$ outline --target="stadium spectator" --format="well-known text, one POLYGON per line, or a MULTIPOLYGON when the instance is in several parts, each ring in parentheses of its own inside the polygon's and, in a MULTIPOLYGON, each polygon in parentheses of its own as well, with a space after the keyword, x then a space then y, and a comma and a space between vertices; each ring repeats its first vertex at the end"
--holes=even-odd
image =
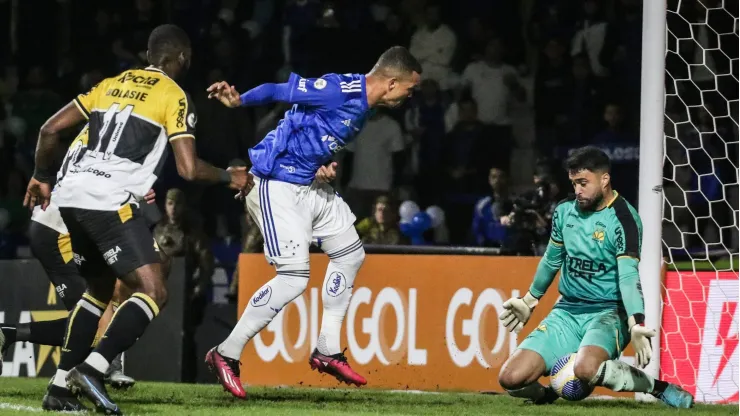
POLYGON ((509 194, 508 183, 508 178, 506 174, 503 170, 496 168, 491 168, 489 174, 488 179, 492 194, 479 200, 476 204, 473 216, 472 231, 474 241, 477 246, 494 247, 502 247, 508 244, 510 220, 508 216, 512 209, 513 204, 509 194))
POLYGON ((291 0, 286 3, 283 18, 283 38, 282 45, 284 65, 289 67, 297 73, 305 73, 311 62, 311 53, 312 49, 308 37, 310 32, 314 29, 322 11, 321 5, 318 1, 312 0, 291 0))
POLYGON ((570 145, 574 146, 586 144, 597 131, 599 124, 600 116, 599 111, 603 107, 604 93, 601 80, 592 74, 587 56, 579 55, 573 58, 567 95, 563 100, 568 103, 568 111, 566 131, 566 135, 558 145, 570 145))
POLYGON ((570 76, 571 70, 565 54, 565 48, 560 39, 552 38, 546 44, 544 50, 544 59, 540 61, 535 77, 534 97, 535 113, 536 139, 537 146, 542 153, 550 155, 552 146, 564 141, 564 137, 568 135, 567 126, 569 108, 567 101, 570 95, 570 76))
POLYGON ((404 164, 404 152, 405 144, 400 125, 382 111, 377 111, 367 122, 355 141, 346 147, 347 152, 344 158, 344 169, 343 178, 348 179, 347 190, 345 196, 355 215, 361 218, 369 215, 374 201, 378 196, 389 194, 399 183, 404 164))
POLYGON ((383 195, 376 198, 372 208, 372 215, 364 219, 357 224, 357 229, 363 243, 368 244, 380 244, 395 245, 402 244, 404 240, 398 227, 398 220, 396 214, 396 210, 388 197, 383 195))
POLYGON ((496 165, 508 170, 513 143, 510 107, 513 100, 523 101, 526 97, 526 92, 519 82, 514 67, 503 63, 504 51, 504 46, 500 38, 494 38, 487 43, 483 60, 469 64, 464 71, 462 77, 464 85, 469 88, 478 106, 478 118, 487 126, 489 139, 481 151, 491 156, 491 166, 496 165))
POLYGON ((410 133, 417 163, 417 169, 414 184, 418 196, 417 200, 423 206, 428 206, 435 203, 440 193, 436 184, 440 180, 442 172, 440 168, 444 155, 444 138, 446 129, 444 116, 446 109, 442 93, 437 82, 431 79, 423 80, 420 87, 421 93, 413 97, 409 108, 405 114, 405 130, 410 133))
POLYGON ((422 65, 424 79, 434 79, 444 91, 449 88, 449 80, 451 73, 450 65, 457 46, 457 37, 450 27, 442 22, 441 7, 436 4, 430 4, 425 7, 424 24, 418 28, 411 38, 409 50, 419 61, 422 65))
POLYGON ((582 16, 576 25, 577 30, 571 44, 571 56, 575 56, 581 54, 588 56, 590 64, 594 74, 600 77, 609 76, 608 67, 602 64, 601 55, 604 45, 607 27, 607 23, 603 15, 599 2, 596 0, 585 0, 583 3, 582 16))

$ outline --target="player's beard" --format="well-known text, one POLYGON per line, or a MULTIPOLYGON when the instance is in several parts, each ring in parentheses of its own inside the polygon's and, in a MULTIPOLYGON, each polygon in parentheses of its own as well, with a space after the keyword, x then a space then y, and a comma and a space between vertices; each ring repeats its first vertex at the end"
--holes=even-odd
POLYGON ((581 211, 595 211, 596 207, 597 208, 604 198, 604 194, 600 192, 592 198, 588 199, 581 199, 577 200, 578 206, 581 211))

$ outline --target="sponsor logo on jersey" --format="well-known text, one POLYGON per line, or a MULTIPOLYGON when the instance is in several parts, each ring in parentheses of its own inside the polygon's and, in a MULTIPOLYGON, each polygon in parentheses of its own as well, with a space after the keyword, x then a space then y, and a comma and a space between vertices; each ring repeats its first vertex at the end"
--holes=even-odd
POLYGON ((622 227, 617 227, 615 231, 615 244, 617 252, 618 253, 624 253, 625 249, 625 246, 623 232, 621 228, 622 227))
POLYGON ((327 83, 324 79, 318 78, 320 79, 315 80, 313 85, 315 89, 320 90, 324 89, 326 87, 327 83))
POLYGON ((280 164, 280 167, 286 170, 290 173, 295 173, 296 170, 294 166, 292 166, 280 164))
POLYGON ((322 142, 328 142, 328 146, 331 153, 336 153, 342 150, 344 147, 341 143, 337 141, 335 137, 329 135, 325 135, 321 137, 322 142))
POLYGON ((106 252, 103 255, 104 259, 107 263, 108 265, 112 265, 118 261, 118 254, 122 251, 120 247, 118 246, 114 246, 116 247, 110 249, 106 252))
POLYGON ((131 72, 125 72, 121 77, 116 80, 121 83, 130 82, 137 84, 141 84, 149 86, 154 86, 159 82, 160 78, 154 77, 136 75, 131 72))
POLYGON ((75 263, 79 266, 82 265, 82 262, 87 260, 83 256, 76 253, 73 254, 73 259, 75 263))
POLYGON ((187 115, 187 123, 190 128, 193 129, 195 128, 197 122, 197 118, 194 112, 187 115))
POLYGON ((297 89, 302 92, 307 92, 307 90, 306 86, 307 80, 303 78, 302 77, 299 81, 297 89))
POLYGON ((591 259, 585 259, 574 257, 567 255, 565 261, 569 276, 576 278, 592 279, 594 277, 602 274, 607 271, 607 267, 604 263, 600 263, 591 259))
POLYGON ((180 128, 184 127, 184 122, 187 103, 185 98, 181 98, 179 101, 179 105, 178 114, 176 122, 176 128, 180 128))
POLYGON ((72 169, 71 168, 70 173, 90 173, 96 176, 107 178, 105 179, 111 178, 111 174, 107 173, 107 172, 90 167, 87 167, 89 168, 83 170, 77 169, 72 169))

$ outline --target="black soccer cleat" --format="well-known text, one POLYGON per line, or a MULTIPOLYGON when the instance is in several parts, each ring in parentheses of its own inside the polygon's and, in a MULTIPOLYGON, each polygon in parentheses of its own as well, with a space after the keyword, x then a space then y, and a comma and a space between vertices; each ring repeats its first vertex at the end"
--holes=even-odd
POLYGON ((111 400, 105 387, 104 378, 104 374, 96 370, 88 364, 82 363, 69 371, 66 377, 67 384, 72 394, 84 396, 94 404, 98 412, 108 415, 123 415, 118 405, 111 400))
POLYGON ((43 399, 42 406, 43 410, 48 411, 52 411, 65 412, 69 411, 80 412, 89 410, 78 400, 76 396, 66 389, 55 385, 50 385, 47 390, 47 392, 43 399))
POLYGON ((544 396, 537 400, 528 399, 524 402, 536 405, 545 405, 554 403, 555 401, 559 399, 559 396, 551 386, 545 387, 545 392, 544 396))
POLYGON ((109 370, 105 373, 105 382, 115 389, 118 390, 125 390, 133 387, 136 382, 133 378, 123 373, 122 354, 119 354, 110 364, 109 370))

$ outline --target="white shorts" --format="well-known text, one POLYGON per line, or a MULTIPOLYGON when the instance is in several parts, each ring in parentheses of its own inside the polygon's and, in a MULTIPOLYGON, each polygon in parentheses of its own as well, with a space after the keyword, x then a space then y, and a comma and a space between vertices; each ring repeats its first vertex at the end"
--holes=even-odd
POLYGON ((246 197, 246 206, 249 213, 259 226, 264 238, 264 251, 268 261, 276 265, 304 263, 309 262, 309 247, 312 242, 320 242, 340 235, 352 227, 356 218, 346 203, 333 189, 329 184, 314 181, 311 185, 298 185, 276 180, 262 179, 254 176, 255 186, 246 197))
POLYGON ((68 230, 62 218, 57 205, 51 202, 45 211, 41 209, 41 206, 35 206, 30 220, 35 221, 55 230, 56 231, 61 234, 68 234, 68 230))

